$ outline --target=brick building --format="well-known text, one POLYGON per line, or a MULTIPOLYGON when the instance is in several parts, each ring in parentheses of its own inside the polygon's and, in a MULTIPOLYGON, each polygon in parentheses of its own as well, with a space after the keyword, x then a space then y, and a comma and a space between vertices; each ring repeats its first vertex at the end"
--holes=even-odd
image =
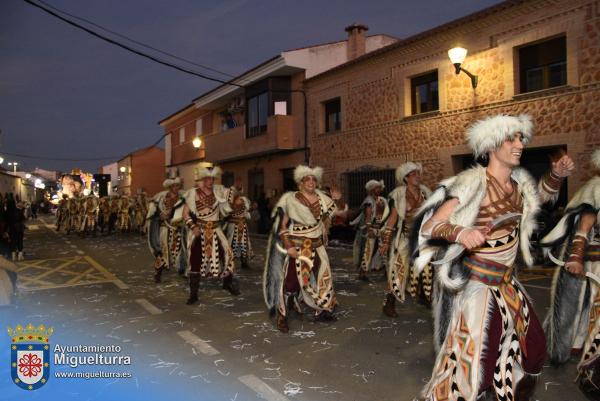
POLYGON ((121 159, 117 162, 119 174, 117 188, 112 187, 119 195, 133 195, 144 192, 151 196, 163 190, 162 183, 165 177, 164 165, 165 151, 157 146, 153 146, 134 151, 121 159))
POLYGON ((383 35, 365 36, 366 26, 352 25, 347 28, 348 40, 285 51, 237 77, 228 84, 221 85, 195 99, 192 103, 159 122, 166 134, 166 165, 168 174, 182 177, 186 189, 193 185, 193 169, 202 163, 219 165, 224 172, 221 182, 225 185, 231 185, 239 179, 251 199, 257 199, 263 192, 268 197, 276 197, 284 191, 296 187, 293 178, 293 167, 308 160, 305 102, 303 87, 304 80, 350 60, 393 43, 398 39, 383 35), (191 145, 195 136, 201 140, 201 145, 197 150, 191 145))
POLYGON ((576 173, 568 181, 568 194, 572 194, 590 174, 589 155, 600 143, 600 2, 587 0, 530 0, 526 1, 508 1, 400 41, 357 58, 306 80, 305 87, 308 97, 308 126, 312 163, 324 167, 326 183, 338 183, 351 195, 351 205, 362 199, 364 182, 371 177, 385 177, 389 189, 394 187, 393 169, 408 159, 423 163, 426 184, 432 186, 444 177, 455 174, 473 162, 464 139, 464 131, 473 122, 488 115, 529 113, 535 121, 535 137, 521 159, 534 175, 540 175, 549 167, 548 156, 559 149, 566 149, 578 165, 576 173), (448 50, 458 46, 468 49, 468 55, 461 66, 479 77, 476 89, 465 73, 456 74, 448 55, 448 50))

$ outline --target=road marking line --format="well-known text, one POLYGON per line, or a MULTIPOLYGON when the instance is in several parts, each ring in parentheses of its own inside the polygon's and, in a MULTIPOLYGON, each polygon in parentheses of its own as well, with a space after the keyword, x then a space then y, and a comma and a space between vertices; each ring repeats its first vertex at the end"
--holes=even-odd
POLYGON ((27 229, 32 230, 32 231, 39 230, 39 226, 37 225, 27 225, 27 229))
POLYGON ((249 374, 240 377, 237 379, 248 387, 256 392, 258 396, 265 399, 268 401, 289 401, 289 399, 269 386, 269 385, 254 375, 249 374))
POLYGON ((212 356, 220 354, 218 350, 217 350, 204 340, 203 340, 188 330, 184 330, 186 331, 181 331, 177 332, 178 336, 194 347, 198 351, 206 355, 212 356))
POLYGON ((84 252, 80 250, 76 250, 76 253, 80 255, 84 255, 84 252))
POLYGON ((129 289, 129 286, 119 279, 96 261, 87 255, 83 257, 83 258, 95 267, 106 276, 110 277, 110 278, 115 285, 120 289, 125 290, 129 289))
POLYGON ((78 247, 75 245, 70 245, 71 248, 75 249, 78 247))
POLYGON ((138 304, 148 312, 153 315, 162 314, 163 311, 158 308, 145 299, 137 299, 134 301, 138 304))

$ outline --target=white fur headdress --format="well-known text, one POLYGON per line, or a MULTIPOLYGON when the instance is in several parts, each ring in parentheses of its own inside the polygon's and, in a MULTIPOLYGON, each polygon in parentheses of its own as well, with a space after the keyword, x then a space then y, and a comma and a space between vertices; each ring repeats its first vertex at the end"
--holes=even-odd
POLYGON ((370 180, 366 183, 365 188, 366 189, 368 193, 369 192, 375 188, 377 187, 381 187, 382 191, 385 187, 384 182, 383 180, 378 181, 376 180, 370 180))
POLYGON ((592 154, 591 159, 592 164, 597 168, 600 169, 600 149, 596 149, 592 154))
POLYGON ((304 165, 300 165, 295 168, 294 173, 294 179, 297 184, 301 182, 304 177, 310 176, 314 176, 319 184, 322 178, 323 173, 323 169, 320 167, 316 167, 312 168, 304 165))
POLYGON ((487 153, 496 149, 507 139, 512 137, 515 133, 520 132, 523 136, 523 144, 527 144, 532 139, 533 133, 533 122, 529 115, 523 114, 518 116, 498 115, 475 122, 466 132, 467 141, 475 157, 486 155, 487 153))
POLYGON ((181 179, 178 177, 177 177, 173 179, 168 179, 164 180, 163 184, 163 188, 169 188, 174 185, 181 185, 181 179))
POLYGON ((221 177, 222 172, 221 168, 220 168, 216 166, 211 168, 203 167, 199 167, 194 169, 194 177, 196 181, 199 181, 203 179, 208 177, 217 178, 221 177))
POLYGON ((409 174, 414 171, 417 171, 422 172, 422 166, 420 163, 410 162, 406 162, 398 167, 396 170, 395 176, 398 183, 402 183, 404 182, 404 178, 409 174))

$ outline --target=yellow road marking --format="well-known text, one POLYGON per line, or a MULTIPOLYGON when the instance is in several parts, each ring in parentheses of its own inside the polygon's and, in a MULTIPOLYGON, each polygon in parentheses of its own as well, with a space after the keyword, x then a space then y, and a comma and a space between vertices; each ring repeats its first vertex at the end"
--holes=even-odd
POLYGON ((22 290, 29 291, 70 287, 80 285, 85 285, 107 283, 112 283, 121 289, 126 289, 129 287, 99 263, 89 256, 73 256, 71 257, 66 257, 31 260, 21 262, 17 262, 18 284, 22 290))

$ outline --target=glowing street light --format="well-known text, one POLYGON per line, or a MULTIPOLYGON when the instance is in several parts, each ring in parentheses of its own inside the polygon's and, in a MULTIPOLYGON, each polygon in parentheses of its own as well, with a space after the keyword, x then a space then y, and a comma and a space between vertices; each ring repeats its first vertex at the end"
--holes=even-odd
POLYGON ((31 174, 30 173, 26 173, 25 176, 26 179, 30 179, 31 178, 31 174))
POLYGON ((2 157, 0 157, 0 163, 1 165, 4 161, 4 158, 2 157))
POLYGON ((9 162, 8 165, 11 166, 12 164, 13 168, 13 173, 17 174, 16 173, 16 171, 17 165, 20 163, 16 162, 9 162))
POLYGON ((461 67, 461 65, 464 61, 468 52, 467 49, 460 47, 455 47, 447 51, 448 55, 455 68, 455 73, 458 75, 462 71, 470 77, 471 81, 472 88, 475 89, 478 83, 478 79, 477 75, 474 75, 468 71, 461 67))
POLYGON ((127 170, 128 169, 124 166, 121 166, 119 169, 121 173, 125 173, 127 170))
POLYGON ((193 147, 198 150, 201 147, 202 141, 200 137, 196 136, 192 141, 193 147))

